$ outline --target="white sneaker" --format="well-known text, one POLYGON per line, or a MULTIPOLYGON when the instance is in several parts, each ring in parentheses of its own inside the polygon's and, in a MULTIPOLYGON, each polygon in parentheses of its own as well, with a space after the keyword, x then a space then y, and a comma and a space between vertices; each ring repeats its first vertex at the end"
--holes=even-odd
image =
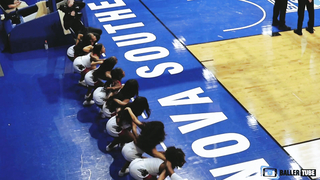
POLYGON ((78 84, 82 86, 87 87, 87 83, 86 85, 85 80, 81 81, 78 81, 78 84))
POLYGON ((127 167, 124 173, 123 171, 122 173, 121 169, 118 173, 119 176, 124 176, 124 175, 129 173, 129 169, 127 167))
POLYGON ((94 104, 94 101, 93 100, 87 101, 86 99, 83 103, 84 106, 90 105, 94 104))

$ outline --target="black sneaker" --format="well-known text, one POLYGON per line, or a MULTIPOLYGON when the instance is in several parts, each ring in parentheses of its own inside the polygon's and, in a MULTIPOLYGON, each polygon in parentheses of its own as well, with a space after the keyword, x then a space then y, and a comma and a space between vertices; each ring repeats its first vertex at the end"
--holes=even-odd
POLYGON ((312 28, 308 28, 307 26, 306 31, 307 31, 312 34, 314 33, 314 29, 312 28))
POLYGON ((277 28, 280 30, 285 31, 291 30, 291 28, 285 25, 281 25, 277 28))
POLYGON ((294 33, 300 36, 302 35, 302 32, 297 30, 296 28, 294 31, 294 33))

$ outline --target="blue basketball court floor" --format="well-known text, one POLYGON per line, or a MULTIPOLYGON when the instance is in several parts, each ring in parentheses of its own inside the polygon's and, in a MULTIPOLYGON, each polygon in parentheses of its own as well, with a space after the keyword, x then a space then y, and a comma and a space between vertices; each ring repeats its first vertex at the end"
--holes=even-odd
MULTIPOLYGON (((271 27, 272 10, 273 5, 271 0, 225 0, 221 1, 205 0, 112 0, 105 1, 86 0, 86 9, 89 26, 103 29, 100 42, 106 46, 106 56, 116 56, 119 60, 116 66, 123 68, 126 74, 123 82, 129 79, 136 79, 140 86, 139 95, 147 97, 152 111, 149 119, 140 118, 141 121, 161 120, 164 124, 167 136, 162 145, 157 147, 160 151, 170 146, 182 148, 186 155, 186 165, 175 171, 186 180, 257 179, 270 179, 263 176, 263 167, 285 170, 302 169, 299 165, 217 80, 209 71, 205 69, 187 49, 185 45, 190 45, 261 34, 262 27, 271 27)), ((63 179, 67 180, 132 179, 129 174, 119 178, 118 173, 124 162, 119 148, 107 153, 105 147, 113 139, 103 131, 105 120, 95 123, 100 117, 96 106, 84 107, 82 103, 87 89, 77 84, 80 75, 73 72, 72 62, 66 57, 66 50, 69 46, 58 47, 15 54, 0 53, 1 72, 0 77, 0 133, 1 137, 0 160, 0 180, 52 180, 63 179)), ((287 13, 287 26, 296 27, 296 13, 287 13)), ((280 176, 280 179, 295 179, 308 180, 309 176, 280 176)), ((289 0, 290 9, 296 10, 297 4, 289 0)), ((319 26, 318 10, 316 10, 316 26, 319 26)), ((318 0, 315 5, 320 5, 318 0)))

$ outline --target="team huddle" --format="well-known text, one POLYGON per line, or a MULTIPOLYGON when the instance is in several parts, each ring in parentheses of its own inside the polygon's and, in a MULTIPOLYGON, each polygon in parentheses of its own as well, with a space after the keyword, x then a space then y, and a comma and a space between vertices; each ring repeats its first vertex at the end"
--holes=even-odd
POLYGON ((173 170, 178 167, 182 167, 185 163, 185 154, 181 149, 172 146, 167 148, 165 152, 161 152, 156 149, 157 145, 164 141, 166 136, 164 124, 160 121, 153 121, 141 122, 138 117, 145 113, 148 119, 151 113, 147 98, 139 95, 139 85, 138 81, 134 79, 130 79, 123 83, 121 82, 125 74, 124 70, 115 66, 118 62, 117 58, 113 56, 106 58, 102 57, 106 51, 104 45, 98 42, 102 33, 102 30, 90 27, 76 27, 81 30, 76 34, 77 39, 75 45, 70 46, 67 51, 67 55, 73 63, 74 71, 80 74, 80 78, 78 84, 87 88, 87 92, 84 96, 83 106, 97 105, 99 112, 100 118, 108 118, 105 128, 105 132, 109 134, 114 140, 106 146, 106 151, 112 151, 118 146, 121 151, 123 156, 126 161, 122 168, 119 170, 118 175, 123 176, 129 173, 135 179, 139 180, 164 179, 168 176, 174 180, 181 180, 183 179, 173 170), (144 152, 150 156, 143 157, 144 152))

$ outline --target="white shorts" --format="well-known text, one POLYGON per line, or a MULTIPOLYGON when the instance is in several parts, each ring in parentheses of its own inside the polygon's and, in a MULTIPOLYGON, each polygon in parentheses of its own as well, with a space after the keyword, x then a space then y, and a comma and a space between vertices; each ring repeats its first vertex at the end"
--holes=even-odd
POLYGON ((73 66, 76 72, 80 73, 84 70, 85 70, 85 67, 82 62, 82 57, 81 56, 76 58, 75 58, 73 62, 73 66), (79 69, 79 65, 82 65, 84 68, 83 69, 79 69))
POLYGON ((129 168, 130 175, 135 179, 140 180, 142 180, 150 175, 153 176, 157 176, 159 172, 159 168, 160 166, 163 162, 164 161, 158 158, 137 158, 130 163, 129 168))
POLYGON ((104 89, 104 87, 98 87, 93 93, 93 99, 95 103, 96 104, 100 106, 102 106, 105 102, 105 98, 106 100, 107 93, 104 89))
POLYGON ((74 46, 76 45, 73 45, 69 47, 67 51, 67 56, 70 56, 68 57, 74 58, 74 46))
POLYGON ((113 117, 109 119, 106 125, 106 129, 108 134, 113 137, 119 137, 120 132, 117 132, 117 128, 119 127, 116 122, 116 116, 113 116, 113 117))
POLYGON ((92 76, 93 78, 93 74, 94 70, 90 70, 87 74, 86 72, 85 79, 85 83, 89 86, 94 86, 95 82, 94 83, 92 76))
POLYGON ((125 159, 130 162, 134 160, 134 159, 141 158, 143 153, 145 152, 140 149, 140 148, 135 145, 133 141, 129 143, 126 143, 122 149, 122 154, 125 159))
POLYGON ((88 55, 80 56, 74 59, 73 64, 73 66, 76 72, 80 73, 81 72, 87 68, 91 68, 90 53, 86 54, 88 55), (80 65, 83 66, 81 70, 79 67, 80 65))
POLYGON ((110 110, 106 107, 106 103, 104 103, 102 109, 102 113, 108 118, 112 117, 112 114, 114 114, 114 112, 110 112, 110 110))
POLYGON ((131 176, 136 180, 142 180, 148 176, 150 174, 148 174, 144 176, 142 176, 141 172, 137 169, 146 169, 145 165, 144 167, 143 159, 138 158, 138 159, 133 160, 130 164, 129 167, 129 171, 131 176))

